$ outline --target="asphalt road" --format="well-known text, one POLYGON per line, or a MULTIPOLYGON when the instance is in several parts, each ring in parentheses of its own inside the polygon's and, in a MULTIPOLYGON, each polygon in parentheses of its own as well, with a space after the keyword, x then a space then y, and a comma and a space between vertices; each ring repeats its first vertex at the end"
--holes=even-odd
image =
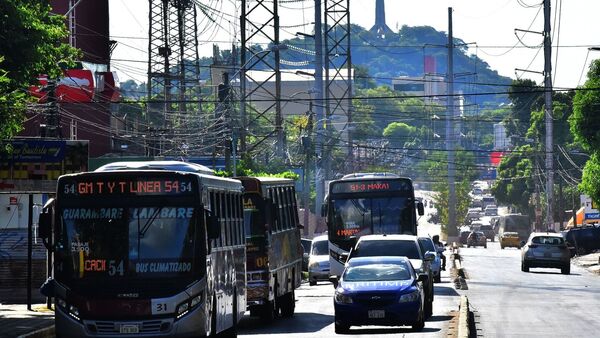
POLYGON ((520 250, 513 248, 501 250, 497 241, 493 243, 488 242, 488 248, 462 248, 460 252, 463 259, 462 263, 467 273, 468 290, 460 291, 468 296, 471 307, 475 314, 477 336, 482 337, 600 337, 600 276, 594 275, 579 267, 571 265, 571 275, 562 275, 558 269, 532 268, 528 274, 520 270, 520 250))
MULTIPOLYGON (((262 324, 257 318, 248 316, 248 311, 240 323, 237 336, 244 337, 322 337, 322 338, 335 336, 333 321, 334 317, 333 300, 334 287, 328 282, 321 282, 314 287, 304 283, 296 292, 296 311, 293 318, 278 318, 269 325, 262 324)), ((458 310, 459 296, 450 281, 448 275, 444 272, 442 276, 442 283, 434 284, 435 292, 433 315, 425 324, 425 328, 420 332, 413 332, 410 327, 351 327, 348 336, 361 337, 402 337, 406 336, 415 337, 446 337, 450 318, 450 311, 458 310)))

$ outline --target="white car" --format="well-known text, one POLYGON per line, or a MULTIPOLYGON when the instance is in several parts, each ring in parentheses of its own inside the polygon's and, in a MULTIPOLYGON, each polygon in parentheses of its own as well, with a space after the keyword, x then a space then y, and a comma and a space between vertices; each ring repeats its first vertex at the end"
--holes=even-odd
POLYGON ((309 279, 309 283, 311 286, 316 285, 318 281, 329 281, 330 267, 328 241, 328 235, 316 236, 312 241, 308 265, 309 279))

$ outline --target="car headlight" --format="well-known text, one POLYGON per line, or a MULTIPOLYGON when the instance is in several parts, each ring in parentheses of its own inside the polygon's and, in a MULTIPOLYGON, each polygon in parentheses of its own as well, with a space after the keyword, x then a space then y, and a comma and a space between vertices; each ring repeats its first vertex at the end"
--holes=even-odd
POLYGON ((414 302, 418 300, 419 298, 419 294, 418 290, 415 290, 415 291, 405 294, 401 295, 399 299, 399 303, 412 302, 414 302))
POLYGON ((335 302, 343 304, 352 304, 353 302, 352 298, 348 295, 341 292, 336 291, 334 296, 335 302))

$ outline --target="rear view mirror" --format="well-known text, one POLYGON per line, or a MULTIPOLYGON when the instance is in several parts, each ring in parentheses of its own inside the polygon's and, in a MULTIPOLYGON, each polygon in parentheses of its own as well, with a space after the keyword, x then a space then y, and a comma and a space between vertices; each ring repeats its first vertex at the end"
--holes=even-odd
POLYGON ((525 241, 521 241, 519 245, 521 246, 519 247, 521 247, 525 246, 526 242, 525 241))
POLYGON ((424 214, 424 207, 422 202, 418 201, 416 205, 417 207, 417 211, 419 216, 423 216, 424 214))
POLYGON ((52 214, 49 212, 44 212, 39 215, 38 235, 41 239, 46 240, 51 236, 51 234, 52 214))

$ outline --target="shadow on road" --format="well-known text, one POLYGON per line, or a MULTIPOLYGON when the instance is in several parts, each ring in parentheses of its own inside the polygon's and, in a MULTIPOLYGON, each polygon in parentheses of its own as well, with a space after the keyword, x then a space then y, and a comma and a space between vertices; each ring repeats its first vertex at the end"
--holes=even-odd
POLYGON ((246 335, 265 335, 265 328, 268 328, 268 332, 271 334, 290 333, 303 333, 316 332, 333 323, 334 319, 334 315, 329 315, 317 313, 296 312, 292 318, 277 318, 272 323, 266 324, 262 322, 258 317, 252 317, 245 315, 241 320, 238 327, 238 333, 246 335))
POLYGON ((439 322, 448 321, 453 318, 453 316, 445 315, 433 315, 435 316, 431 316, 426 322, 439 322))
POLYGON ((438 284, 434 284, 434 295, 437 296, 459 296, 459 294, 458 294, 453 286, 442 286, 438 284))
MULTIPOLYGON (((408 327, 404 328, 398 327, 399 328, 393 327, 395 328, 351 328, 347 333, 347 335, 367 335, 371 334, 375 335, 386 334, 393 334, 404 333, 417 332, 408 327)), ((418 332, 425 333, 432 333, 442 331, 438 328, 427 327, 427 321, 426 323, 426 327, 419 331, 418 332)))
MULTIPOLYGON (((530 269, 529 273, 538 274, 543 274, 556 275, 560 275, 563 274, 559 271, 531 271, 530 269)), ((571 273, 569 275, 575 276, 579 276, 582 274, 575 273, 571 273)), ((531 269, 533 269, 532 267, 531 269)))

